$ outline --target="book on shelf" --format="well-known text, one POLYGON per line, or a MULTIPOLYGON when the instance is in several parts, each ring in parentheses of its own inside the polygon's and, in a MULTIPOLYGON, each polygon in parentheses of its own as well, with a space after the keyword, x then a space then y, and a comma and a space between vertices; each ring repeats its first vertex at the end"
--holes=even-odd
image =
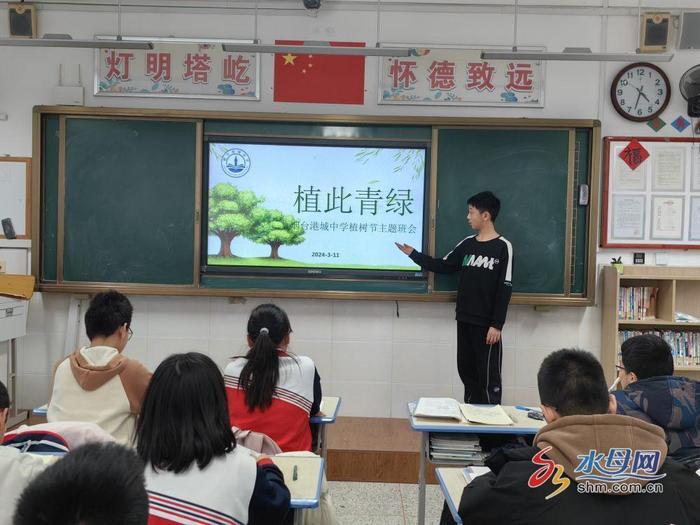
POLYGON ((475 444, 465 443, 467 444, 453 443, 436 443, 431 441, 431 449, 438 451, 464 451, 466 452, 481 451, 481 448, 478 442, 475 444))
POLYGON ((430 439, 430 447, 435 450, 442 451, 446 451, 450 450, 457 451, 482 451, 478 436, 471 434, 457 433, 455 434, 431 434, 430 439))
POLYGON ((478 436, 466 434, 436 434, 430 436, 429 446, 431 459, 436 460, 475 462, 482 463, 487 454, 481 448, 478 436))
MULTIPOLYGON (((668 330, 621 330, 618 332, 619 346, 629 338, 645 334, 652 334, 662 338, 670 345, 674 360, 674 367, 685 367, 700 366, 700 332, 694 331, 668 330)), ((621 355, 618 350, 617 360, 619 364, 621 360, 621 355)))
POLYGON ((618 305, 618 320, 648 320, 656 318, 658 291, 658 287, 620 287, 618 305))
POLYGON ((443 452, 431 450, 430 455, 431 460, 463 461, 466 462, 476 462, 483 463, 484 459, 488 456, 488 453, 482 452, 463 452, 453 451, 443 452))
POLYGON ((675 322, 680 323, 700 323, 700 319, 690 314, 676 311, 674 318, 675 322))

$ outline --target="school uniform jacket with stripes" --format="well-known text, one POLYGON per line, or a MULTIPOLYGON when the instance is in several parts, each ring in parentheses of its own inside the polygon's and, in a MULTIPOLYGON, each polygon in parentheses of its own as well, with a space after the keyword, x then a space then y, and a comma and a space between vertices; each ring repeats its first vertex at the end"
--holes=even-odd
POLYGON ((170 471, 155 470, 149 465, 145 468, 146 487, 149 499, 149 525, 170 525, 175 524, 198 525, 233 525, 281 523, 289 508, 290 494, 284 483, 283 475, 268 458, 257 463, 252 451, 238 445, 232 452, 216 458, 201 471, 195 463, 186 471, 178 474, 170 471))
POLYGON ((245 403, 245 392, 239 385, 240 375, 248 360, 244 358, 238 358, 228 364, 225 370, 225 380, 231 424, 241 429, 264 433, 274 440, 284 452, 295 451, 310 451, 312 447, 312 439, 309 421, 310 414, 316 414, 320 408, 321 394, 320 379, 312 360, 305 356, 292 356, 280 351, 279 356, 279 380, 274 392, 271 406, 264 411, 257 409, 250 411, 245 403))

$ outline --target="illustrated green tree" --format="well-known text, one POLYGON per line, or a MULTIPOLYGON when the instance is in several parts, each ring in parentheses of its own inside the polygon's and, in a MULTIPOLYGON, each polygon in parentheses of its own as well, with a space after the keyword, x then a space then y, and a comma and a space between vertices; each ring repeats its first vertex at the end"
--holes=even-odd
POLYGON ((271 210, 258 208, 252 211, 251 218, 253 224, 251 234, 245 235, 254 242, 261 244, 268 244, 271 248, 270 259, 279 259, 279 248, 283 245, 298 245, 305 241, 304 237, 305 231, 299 223, 297 218, 292 215, 286 215, 277 210, 271 210))
POLYGON ((251 218, 258 205, 265 200, 249 190, 241 191, 231 184, 225 183, 218 183, 211 189, 209 196, 209 231, 219 237, 221 244, 218 256, 223 257, 235 257, 230 248, 232 241, 240 235, 249 236, 254 223, 251 218))

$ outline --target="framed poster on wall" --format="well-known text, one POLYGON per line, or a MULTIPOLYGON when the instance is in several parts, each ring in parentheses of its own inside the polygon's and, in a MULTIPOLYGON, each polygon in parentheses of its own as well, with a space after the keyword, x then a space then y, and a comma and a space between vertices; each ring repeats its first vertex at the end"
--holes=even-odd
POLYGON ((700 248, 700 140, 685 138, 633 137, 605 137, 604 142, 603 214, 601 238, 601 247, 616 248, 683 249, 700 248))

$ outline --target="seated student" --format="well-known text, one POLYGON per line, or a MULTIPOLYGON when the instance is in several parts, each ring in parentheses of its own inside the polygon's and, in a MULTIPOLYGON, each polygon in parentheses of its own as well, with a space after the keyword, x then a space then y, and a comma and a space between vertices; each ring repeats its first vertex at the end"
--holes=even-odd
MULTIPOLYGON (((26 485, 34 478, 58 458, 49 456, 41 456, 23 452, 13 447, 0 446, 0 525, 8 525, 12 523, 12 517, 16 502, 26 485)), ((4 384, 0 381, 0 442, 2 442, 6 431, 6 426, 9 414, 10 401, 8 391, 4 384)))
POLYGON ((88 443, 112 442, 113 438, 95 424, 73 422, 49 423, 30 426, 24 425, 12 431, 6 431, 6 423, 8 418, 10 401, 8 392, 4 384, 0 382, 0 525, 10 525, 16 502, 25 486, 37 475, 68 451, 88 443))
POLYGON ((87 443, 103 443, 114 442, 114 438, 100 427, 93 423, 77 422, 64 422, 45 423, 33 425, 22 425, 6 433, 2 445, 18 448, 24 452, 56 454, 63 454, 87 443))
POLYGON ((108 291, 95 295, 85 316, 85 324, 90 346, 80 348, 57 365, 54 373, 53 388, 47 414, 48 421, 82 421, 96 423, 122 444, 132 444, 134 426, 151 374, 142 364, 123 355, 123 351, 132 333, 130 327, 133 309, 128 299, 118 291, 108 291))
POLYGON ((673 376, 674 362, 671 347, 657 335, 647 334, 630 338, 622 344, 622 367, 617 367, 622 389, 614 392, 617 402, 617 413, 636 417, 657 425, 664 429, 670 457, 695 469, 700 468, 700 383, 689 378, 673 376))
POLYGON ((459 514, 468 525, 494 524, 581 525, 622 523, 687 525, 700 523, 700 478, 689 469, 667 458, 667 448, 662 429, 639 419, 616 414, 615 398, 609 395, 601 365, 592 354, 579 350, 563 349, 550 354, 543 362, 538 374, 538 387, 546 424, 535 437, 534 446, 498 450, 486 460, 492 472, 474 479, 464 490, 459 506, 459 514), (600 475, 615 472, 664 475, 648 494, 633 492, 647 488, 648 480, 628 478, 622 483, 613 483, 605 476, 598 482, 574 481, 585 474, 600 475), (632 464, 637 451, 659 453, 657 464, 649 455, 642 463, 648 470, 640 471, 632 464), (591 482, 599 493, 585 492, 591 482))
POLYGON ((309 417, 318 413, 322 397, 320 378, 312 360, 304 356, 296 356, 287 352, 290 341, 291 327, 289 319, 285 311, 273 304, 263 304, 252 310, 247 327, 249 351, 245 357, 236 358, 224 369, 230 420, 233 426, 266 434, 276 442, 283 451, 311 451, 312 439, 309 423, 309 417))
POLYGON ((229 423, 223 377, 217 365, 207 356, 197 353, 171 355, 158 366, 148 388, 136 429, 136 445, 138 454, 146 465, 145 475, 150 504, 150 524, 193 523, 280 524, 289 510, 290 496, 281 472, 266 456, 258 456, 249 450, 237 445, 229 423))
POLYGON ((64 457, 36 477, 26 488, 19 499, 13 521, 14 525, 146 525, 148 521, 148 499, 144 487, 143 464, 132 450, 115 443, 103 444, 94 443, 82 446, 64 457))

